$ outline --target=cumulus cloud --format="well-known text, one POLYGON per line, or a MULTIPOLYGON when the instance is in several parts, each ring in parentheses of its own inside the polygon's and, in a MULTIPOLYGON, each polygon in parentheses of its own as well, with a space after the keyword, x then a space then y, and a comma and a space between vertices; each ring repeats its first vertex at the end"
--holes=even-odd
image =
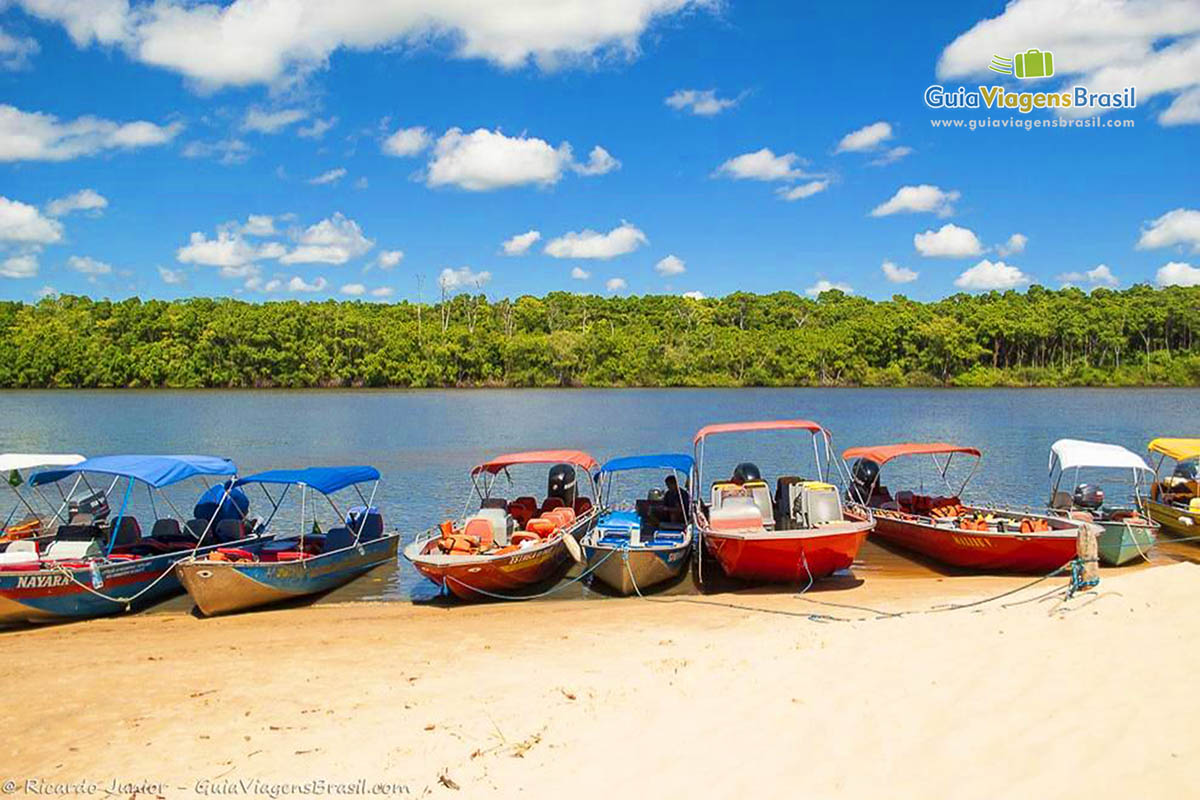
POLYGON ((606 290, 611 293, 616 293, 627 289, 627 284, 626 280, 620 277, 614 277, 608 279, 605 284, 606 290))
POLYGON ((1000 261, 994 262, 984 259, 962 273, 954 281, 954 286, 971 291, 1002 290, 1014 289, 1030 283, 1030 278, 1018 268, 1000 261))
MULTIPOLYGON (((213 239, 202 232, 196 231, 190 235, 188 244, 176 249, 176 259, 181 263, 188 263, 226 268, 242 267, 265 257, 260 247, 244 239, 237 231, 221 229, 213 239)), ((242 277, 237 275, 227 275, 231 277, 242 277)))
POLYGON ((810 197, 827 189, 830 184, 830 180, 815 180, 792 187, 784 187, 777 190, 781 198, 789 202, 810 197))
POLYGON ((146 121, 121 123, 93 116, 84 116, 68 121, 60 121, 58 117, 47 113, 23 111, 11 105, 0 104, 0 161, 66 161, 111 150, 130 150, 161 145, 171 141, 183 128, 182 123, 175 122, 162 126, 146 121))
POLYGON ((108 200, 93 189, 85 188, 74 193, 51 201, 46 205, 46 213, 53 217, 61 217, 77 211, 87 212, 96 215, 108 206, 108 200))
POLYGON ((1179 245, 1189 245, 1193 252, 1200 252, 1200 210, 1181 208, 1177 208, 1148 223, 1143 229, 1137 245, 1137 249, 1151 249, 1179 245))
POLYGON ((179 270, 158 266, 157 269, 158 274, 163 283, 170 285, 180 285, 186 282, 187 278, 187 273, 183 270, 179 270))
POLYGON ((250 156, 252 151, 249 145, 240 139, 233 138, 208 142, 194 141, 187 143, 181 151, 183 157, 191 159, 212 159, 223 165, 227 166, 244 163, 250 156))
POLYGON ((698 291, 689 291, 683 293, 682 296, 686 298, 699 301, 705 299, 705 293, 698 291))
POLYGON ((1200 114, 1192 116, 1188 110, 1199 111, 1200 99, 1193 94, 1200 85, 1200 15, 1193 0, 1140 0, 1133 2, 1087 0, 1066 3, 1059 0, 1016 0, 1007 4, 997 17, 982 20, 949 44, 939 58, 937 73, 940 80, 990 76, 988 65, 992 54, 1007 55, 1023 51, 1033 44, 1055 54, 1056 77, 1065 86, 1084 85, 1094 92, 1119 90, 1130 85, 1136 85, 1139 105, 1161 94, 1173 97, 1171 105, 1158 117, 1163 124, 1200 123, 1200 114))
POLYGON ((280 262, 286 264, 316 263, 341 264, 366 253, 374 246, 374 241, 366 238, 357 223, 339 212, 308 227, 297 237, 298 247, 280 257, 280 262))
POLYGON ((832 282, 826 279, 820 279, 813 285, 805 289, 805 294, 811 297, 818 297, 822 294, 829 291, 839 291, 846 294, 854 294, 854 289, 846 283, 840 282, 832 282))
POLYGON ((0 277, 19 279, 31 278, 37 275, 39 267, 36 253, 28 252, 7 257, 0 261, 0 277))
POLYGON ((892 138, 893 134, 892 126, 887 122, 881 121, 866 126, 846 134, 837 145, 836 152, 858 152, 874 150, 884 142, 892 138))
POLYGON ((113 268, 109 264, 87 256, 70 256, 67 261, 68 267, 74 271, 90 276, 105 275, 112 274, 113 268))
POLYGON ((656 263, 654 268, 657 273, 662 276, 667 277, 677 276, 686 272, 685 262, 673 254, 665 257, 656 263))
POLYGON ((808 177, 801 168, 806 162, 793 152, 777 155, 770 148, 763 148, 759 150, 734 157, 721 164, 714 172, 714 176, 735 179, 745 179, 765 181, 791 180, 808 177))
POLYGON ((311 178, 307 182, 312 185, 326 185, 335 183, 341 180, 347 173, 346 168, 334 168, 311 178))
POLYGON ((41 245, 50 244, 60 241, 63 235, 63 225, 56 220, 46 217, 34 206, 0 196, 0 243, 14 243, 26 245, 41 245))
POLYGON ((1156 284, 1161 287, 1172 286, 1182 286, 1189 287, 1200 286, 1200 267, 1196 267, 1184 262, 1170 262, 1156 270, 1156 284))
POLYGON ((889 260, 884 260, 881 265, 881 269, 885 277, 890 283, 899 284, 910 283, 914 281, 919 277, 919 273, 909 268, 900 266, 889 260))
POLYGON ((632 252, 642 245, 648 244, 648 238, 640 229, 628 222, 623 223, 605 234, 589 229, 578 232, 569 232, 548 242, 544 249, 545 253, 556 258, 601 259, 605 260, 632 252))
POLYGON ((447 294, 464 289, 480 289, 491 280, 491 273, 487 271, 476 272, 465 266, 458 269, 446 268, 441 271, 438 280, 439 287, 447 294))
POLYGON ((379 252, 376 262, 380 269, 386 270, 390 270, 397 266, 403 260, 405 253, 400 250, 384 250, 379 252))
MULTIPOLYGON (((244 223, 233 221, 218 226, 214 237, 198 231, 192 233, 187 244, 177 249, 176 258, 179 262, 219 267, 221 277, 245 280, 247 288, 270 291, 271 282, 263 282, 257 262, 275 259, 285 264, 321 263, 339 265, 365 254, 374 246, 374 241, 366 238, 358 224, 339 212, 306 228, 293 228, 287 232, 290 242, 263 238, 277 236, 276 217, 269 215, 250 215, 244 223)), ((289 214, 281 218, 287 220, 293 217, 289 214)), ((275 289, 283 287, 276 281, 275 289)))
POLYGON ((914 246, 922 256, 929 257, 957 258, 978 255, 983 252, 982 244, 975 233, 969 229, 948 223, 936 231, 930 230, 914 235, 914 246))
POLYGON ((997 246, 996 250, 999 256, 1003 258, 1010 255, 1022 253, 1025 249, 1028 242, 1028 237, 1020 233, 1014 233, 1002 244, 997 246))
POLYGON ((391 287, 378 287, 369 291, 369 294, 373 297, 382 299, 391 297, 394 293, 394 289, 391 287))
POLYGON ((426 172, 426 184, 432 187, 453 186, 469 191, 486 191, 524 185, 551 186, 558 182, 568 168, 584 175, 600 175, 618 167, 619 163, 601 147, 594 148, 587 163, 574 162, 571 145, 565 141, 556 148, 540 138, 521 136, 509 137, 500 132, 481 128, 467 134, 458 128, 451 128, 437 140, 432 158, 426 172))
POLYGON ((301 276, 293 276, 286 284, 287 291, 294 293, 313 293, 323 291, 328 285, 325 277, 317 277, 313 282, 306 282, 301 276))
POLYGON ((382 143, 381 148, 385 154, 398 157, 407 157, 416 155, 425 150, 432 144, 432 137, 424 127, 400 128, 385 138, 382 143))
POLYGON ((34 293, 36 298, 40 300, 45 299, 53 299, 58 297, 60 293, 56 288, 50 285, 43 285, 38 291, 34 293))
POLYGON ((931 212, 943 217, 949 216, 954 213, 953 205, 962 195, 956 190, 946 191, 937 186, 928 184, 901 186, 890 199, 871 210, 870 216, 879 217, 902 213, 916 213, 931 212))
POLYGON ((530 230, 524 233, 515 235, 502 243, 502 249, 505 254, 511 256, 517 256, 526 254, 531 246, 541 238, 541 233, 536 230, 530 230))
POLYGON ((689 89, 679 89, 665 99, 666 105, 677 110, 685 110, 694 115, 703 116, 713 116, 737 105, 741 98, 719 98, 714 89, 703 90, 689 89))
POLYGON ((621 168, 621 162, 613 157, 607 150, 597 145, 591 151, 587 162, 575 162, 572 167, 577 174, 589 176, 603 175, 621 168))
POLYGON ((577 266, 572 268, 570 275, 571 278, 575 280, 586 280, 591 277, 591 273, 581 267, 577 266))
POLYGON ((0 69, 11 70, 19 70, 27 68, 30 64, 32 57, 39 52, 40 48, 36 40, 30 37, 22 37, 14 36, 0 29, 0 69))
POLYGON ((275 221, 274 217, 270 215, 257 215, 251 214, 240 228, 241 232, 247 235, 261 237, 276 235, 275 221))
POLYGON ((1107 265, 1101 264, 1094 268, 1083 272, 1069 272, 1057 276, 1057 280, 1066 285, 1074 285, 1085 284, 1091 286, 1102 286, 1115 287, 1119 285, 1119 280, 1107 265))
POLYGON ((277 133, 294 124, 308 117, 308 112, 301 109, 281 109, 269 111, 258 108, 249 108, 241 125, 243 131, 270 134, 277 133))
POLYGON ((364 295, 367 291, 365 285, 361 283, 349 283, 341 286, 339 291, 343 294, 356 297, 364 295))

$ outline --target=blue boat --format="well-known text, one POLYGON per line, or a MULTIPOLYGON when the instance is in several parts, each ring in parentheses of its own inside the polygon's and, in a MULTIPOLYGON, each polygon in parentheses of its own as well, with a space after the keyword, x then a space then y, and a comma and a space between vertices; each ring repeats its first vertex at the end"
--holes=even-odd
POLYGON ((649 588, 679 576, 687 566, 692 547, 694 530, 691 507, 687 493, 691 489, 694 464, 692 457, 685 454, 668 453, 617 458, 604 463, 597 474, 601 508, 595 528, 584 536, 581 542, 587 568, 594 578, 620 595, 641 594, 649 588), (631 504, 614 499, 617 475, 632 471, 652 471, 660 474, 667 473, 666 480, 677 488, 652 488, 631 504))
POLYGON ((251 552, 261 547, 265 540, 258 522, 248 517, 248 500, 233 484, 237 467, 228 459, 199 455, 119 455, 94 458, 33 473, 28 482, 33 487, 57 486, 69 510, 67 523, 58 526, 52 538, 17 561, 10 555, 0 567, 0 625, 87 618, 135 610, 177 593, 182 589, 173 567, 182 559, 230 545, 251 552), (148 536, 134 514, 131 501, 136 484, 147 486, 152 510, 175 507, 160 490, 183 481, 210 476, 226 479, 207 488, 196 505, 192 519, 181 521, 180 515, 156 517, 148 536), (87 494, 69 497, 59 482, 76 477, 72 489, 84 488, 87 494), (111 498, 119 498, 115 517, 111 517, 111 498), (92 479, 103 478, 100 491, 93 488, 92 479))
POLYGON ((320 594, 347 583, 374 568, 396 559, 399 532, 384 532, 382 516, 373 503, 381 474, 372 466, 345 466, 267 471, 239 479, 234 487, 260 486, 274 509, 266 524, 269 529, 289 492, 300 492, 298 535, 286 537, 276 535, 273 541, 256 553, 243 551, 235 547, 223 548, 186 560, 178 566, 179 578, 202 614, 212 616, 320 594), (317 509, 311 506, 323 496, 340 523, 323 533, 306 531, 306 522, 315 522, 317 509), (360 503, 343 514, 332 496, 348 488, 353 488, 360 503), (277 498, 271 494, 269 487, 283 487, 277 498), (369 496, 360 490, 363 484, 371 484, 369 496))

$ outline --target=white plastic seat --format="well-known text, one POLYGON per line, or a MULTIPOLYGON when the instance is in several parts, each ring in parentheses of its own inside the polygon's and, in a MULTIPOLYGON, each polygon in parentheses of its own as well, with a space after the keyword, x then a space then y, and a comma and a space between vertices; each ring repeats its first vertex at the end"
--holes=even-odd
POLYGON ((81 541, 54 541, 48 546, 44 558, 48 560, 80 560, 100 557, 101 551, 99 544, 95 540, 81 541))

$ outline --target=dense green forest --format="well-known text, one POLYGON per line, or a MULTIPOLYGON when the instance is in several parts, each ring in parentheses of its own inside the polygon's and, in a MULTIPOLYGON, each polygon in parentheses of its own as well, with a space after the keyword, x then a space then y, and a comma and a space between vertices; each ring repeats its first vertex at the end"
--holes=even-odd
POLYGON ((676 296, 606 297, 560 293, 493 302, 481 295, 458 295, 441 304, 338 302, 247 302, 231 299, 108 302, 67 295, 33 304, 0 303, 0 387, 663 386, 1200 385, 1200 288, 1136 286, 1122 291, 1033 288, 1023 293, 959 294, 930 304, 898 297, 881 303, 832 291, 815 300, 789 292, 698 300, 676 296))

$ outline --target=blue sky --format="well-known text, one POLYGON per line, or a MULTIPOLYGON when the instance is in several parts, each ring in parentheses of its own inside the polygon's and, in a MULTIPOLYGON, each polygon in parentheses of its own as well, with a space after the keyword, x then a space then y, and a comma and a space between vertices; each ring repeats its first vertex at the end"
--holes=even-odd
POLYGON ((0 14, 0 298, 32 300, 49 291, 96 296, 413 299, 421 279, 424 298, 477 287, 494 297, 562 290, 610 294, 810 291, 834 284, 868 297, 938 298, 958 291, 1027 286, 1200 283, 1200 1, 952 3, 913 5, 778 4, 673 0, 566 0, 553 10, 522 0, 500 5, 463 0, 328 4, 307 0, 224 4, 16 1, 0 14), (1012 91, 1138 88, 1138 108, 1104 113, 1101 127, 967 130, 932 127, 932 119, 1057 120, 1054 111, 933 110, 922 99, 932 83, 952 88, 1000 85, 1012 91), (1056 77, 1026 82, 986 71, 989 58, 1033 47, 1055 52, 1056 77), (503 242, 532 230, 540 234, 521 254, 505 254, 503 242))

